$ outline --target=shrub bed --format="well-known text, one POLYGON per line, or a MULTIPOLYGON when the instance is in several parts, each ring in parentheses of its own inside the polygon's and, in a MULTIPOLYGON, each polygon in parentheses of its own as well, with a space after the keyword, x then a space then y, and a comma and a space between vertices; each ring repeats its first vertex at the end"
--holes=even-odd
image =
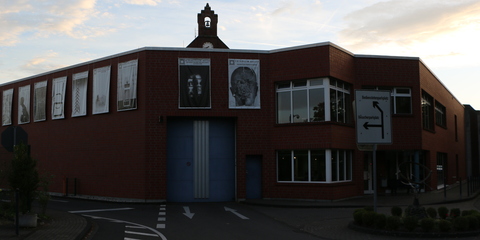
POLYGON ((416 215, 410 215, 413 206, 409 206, 405 211, 398 207, 392 207, 389 215, 374 212, 372 207, 357 209, 353 213, 354 221, 348 226, 355 230, 376 234, 412 237, 465 237, 476 236, 480 234, 480 213, 476 210, 467 210, 461 211, 457 208, 449 209, 443 206, 437 209, 430 207, 425 211, 425 216, 421 218, 416 215))

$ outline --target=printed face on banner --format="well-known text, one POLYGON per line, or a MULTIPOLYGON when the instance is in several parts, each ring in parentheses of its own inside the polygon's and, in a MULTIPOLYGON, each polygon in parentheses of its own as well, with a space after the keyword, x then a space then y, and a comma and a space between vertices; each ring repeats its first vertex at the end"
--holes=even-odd
POLYGON ((118 68, 117 91, 117 111, 132 110, 137 108, 137 98, 136 94, 137 82, 137 78, 138 60, 132 60, 132 61, 121 63, 119 63, 118 68))
POLYGON ((35 83, 34 88, 34 122, 43 121, 47 120, 46 119, 46 103, 47 85, 47 81, 42 81, 44 82, 39 82, 35 83))
POLYGON ((64 116, 64 111, 65 93, 67 81, 67 77, 61 77, 59 78, 53 79, 52 84, 52 119, 62 119, 66 116, 64 116))
POLYGON ((260 108, 260 61, 252 59, 229 59, 229 108, 242 108, 249 109, 253 108, 258 109, 260 108))
POLYGON ((2 107, 3 105, 2 112, 2 125, 4 126, 13 124, 12 123, 12 114, 13 94, 13 89, 3 90, 3 100, 2 107))
POLYGON ((210 59, 179 59, 179 108, 211 108, 210 91, 210 59))
POLYGON ((30 122, 30 85, 26 85, 28 86, 19 87, 18 108, 18 124, 25 124, 30 122))
POLYGON ((76 73, 78 74, 73 74, 72 81, 72 117, 85 116, 87 112, 87 95, 88 75, 88 71, 84 71, 86 72, 76 73))
POLYGON ((92 103, 93 103, 92 110, 93 114, 109 113, 109 96, 110 78, 110 74, 111 66, 105 67, 94 69, 93 78, 93 96, 92 103))

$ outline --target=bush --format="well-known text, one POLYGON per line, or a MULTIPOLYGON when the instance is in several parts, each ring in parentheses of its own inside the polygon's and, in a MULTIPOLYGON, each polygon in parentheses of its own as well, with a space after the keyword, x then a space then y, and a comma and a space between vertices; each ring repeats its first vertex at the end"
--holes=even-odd
POLYGON ((466 231, 469 227, 469 223, 467 217, 463 216, 459 216, 461 217, 456 217, 453 221, 453 226, 454 230, 459 231, 466 231))
POLYGON ((405 228, 409 231, 413 231, 418 225, 418 219, 414 216, 408 216, 403 219, 403 224, 405 228))
POLYGON ((386 219, 386 228, 390 230, 396 230, 400 227, 401 223, 400 217, 398 216, 388 216, 386 219))
POLYGON ((385 214, 376 214, 374 218, 374 224, 376 228, 380 229, 384 229, 386 225, 386 218, 385 214))
POLYGON ((440 219, 438 222, 438 226, 440 231, 442 232, 446 232, 450 231, 450 230, 452 227, 452 223, 449 221, 444 219, 440 219))
POLYGON ((427 207, 427 211, 426 209, 428 215, 430 218, 434 218, 434 220, 437 216, 437 210, 435 208, 431 207, 429 207, 428 209, 427 207))
POLYGON ((442 206, 438 208, 438 214, 440 218, 445 219, 448 215, 448 208, 447 208, 443 206, 442 206))
POLYGON ((435 226, 435 220, 432 218, 425 218, 421 220, 420 221, 420 225, 423 231, 425 232, 429 232, 433 230, 435 226))
POLYGON ((357 209, 356 211, 355 209, 353 216, 355 223, 359 224, 357 225, 362 225, 362 221, 363 215, 366 211, 363 209, 357 209))
POLYGON ((472 215, 467 215, 469 216, 464 216, 468 219, 469 225, 469 229, 472 230, 476 230, 480 228, 480 223, 477 217, 472 215))
POLYGON ((362 222, 364 226, 368 227, 372 227, 374 224, 374 220, 377 213, 372 211, 365 211, 362 216, 362 222))
POLYGON ((451 218, 455 218, 461 216, 461 212, 459 208, 452 208, 450 211, 450 216, 451 218))
POLYGON ((391 208, 391 213, 394 217, 395 216, 401 217, 402 213, 402 209, 400 208, 401 207, 395 206, 391 208))

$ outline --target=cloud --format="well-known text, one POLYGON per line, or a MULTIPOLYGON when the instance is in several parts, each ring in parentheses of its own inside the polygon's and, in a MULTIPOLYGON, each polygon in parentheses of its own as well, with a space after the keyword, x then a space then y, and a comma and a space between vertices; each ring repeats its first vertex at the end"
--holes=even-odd
POLYGON ((51 1, 34 1, 21 0, 17 1, 2 1, 2 9, 0 9, 0 46, 9 46, 14 45, 18 42, 21 35, 24 34, 28 35, 31 34, 38 37, 46 37, 55 34, 64 34, 71 37, 78 38, 83 38, 97 35, 104 31, 97 31, 93 30, 84 31, 88 28, 84 24, 86 21, 97 15, 101 15, 95 9, 96 0, 83 0, 65 1, 61 0, 51 1))
POLYGON ((47 71, 60 68, 65 66, 66 65, 62 65, 53 63, 52 59, 54 59, 58 57, 58 53, 53 51, 48 51, 48 52, 43 54, 43 55, 35 57, 30 60, 22 65, 20 67, 21 70, 30 74, 36 74, 47 71))
POLYGON ((126 0, 124 1, 128 4, 137 5, 144 5, 155 6, 159 4, 157 3, 161 3, 161 0, 126 0))
POLYGON ((454 33, 463 28, 473 24, 480 25, 480 3, 476 0, 451 1, 425 0, 421 1, 413 0, 391 0, 384 2, 380 2, 369 6, 346 15, 344 19, 347 25, 340 33, 339 37, 341 41, 345 43, 354 49, 362 49, 369 48, 381 45, 400 45, 407 46, 414 43, 423 42, 439 37, 454 33))

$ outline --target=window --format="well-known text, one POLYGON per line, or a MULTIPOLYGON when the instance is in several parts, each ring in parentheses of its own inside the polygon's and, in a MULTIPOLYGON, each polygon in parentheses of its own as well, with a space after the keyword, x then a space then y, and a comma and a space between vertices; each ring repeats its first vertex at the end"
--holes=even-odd
POLYGON ((411 88, 399 87, 364 87, 364 89, 384 90, 388 90, 391 91, 391 95, 392 99, 391 98, 393 113, 396 114, 412 114, 411 93, 411 88))
POLYGON ((411 100, 411 89, 409 88, 394 88, 392 91, 393 109, 395 114, 410 114, 412 113, 411 100))
POLYGON ((277 151, 277 180, 280 182, 329 182, 351 181, 352 177, 352 152, 345 150, 328 150, 287 150, 277 151))
POLYGON ((436 101, 435 102, 435 112, 436 124, 440 126, 445 128, 446 126, 446 109, 443 105, 436 101))
POLYGON ((433 98, 425 92, 422 92, 422 103, 421 101, 422 109, 422 114, 423 128, 426 130, 434 131, 433 120, 433 98))
POLYGON ((315 79, 294 81, 277 84, 277 123, 321 122, 326 121, 333 121, 347 123, 351 122, 351 112, 350 85, 338 80, 333 80, 326 78, 315 79), (330 98, 330 103, 326 102, 330 98))

